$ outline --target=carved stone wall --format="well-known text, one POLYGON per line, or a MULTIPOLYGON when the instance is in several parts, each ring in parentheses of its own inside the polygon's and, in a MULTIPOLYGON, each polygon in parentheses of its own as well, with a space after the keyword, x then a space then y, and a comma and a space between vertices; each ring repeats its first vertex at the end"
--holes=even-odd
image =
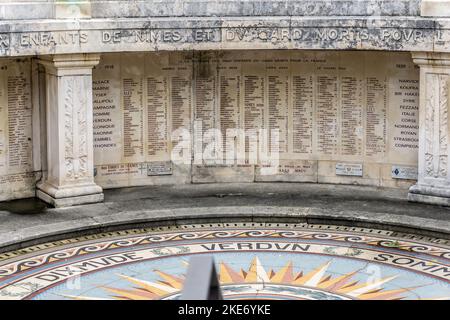
POLYGON ((410 200, 450 204, 450 172, 448 131, 450 28, 449 0, 329 0, 208 1, 198 0, 164 1, 88 0, 84 1, 19 0, 0 2, 0 200, 33 196, 35 181, 39 179, 38 195, 47 202, 62 205, 101 201, 102 188, 152 184, 227 181, 302 181, 407 187, 418 177, 418 183, 410 189, 410 200), (235 147, 251 154, 249 144, 266 138, 269 151, 280 147, 279 167, 268 176, 266 163, 218 164, 214 157, 235 147), (171 153, 180 146, 173 139, 188 134, 213 139, 228 129, 235 130, 234 140, 220 143, 221 151, 207 143, 187 143, 190 152, 181 153, 185 164, 174 164, 171 153), (268 136, 258 136, 259 129, 279 129, 280 146, 275 146, 268 136), (258 129, 242 140, 241 130, 258 129), (420 69, 420 90, 418 68, 411 64, 410 51, 420 69), (211 159, 198 161, 198 155, 205 156, 205 147, 211 159), (39 72, 35 59, 46 67, 39 72), (103 60, 91 75, 101 55, 103 60))
MULTIPOLYGON (((417 178, 419 71, 408 53, 297 51, 225 51, 194 53, 105 54, 93 71, 94 119, 94 157, 97 183, 106 188, 124 186, 168 183, 262 181, 299 181, 360 184, 408 188, 417 178), (266 139, 270 138, 270 130, 279 129, 279 166, 273 174, 263 174, 265 166, 261 163, 238 163, 236 158, 227 154, 229 149, 226 130, 268 130, 266 139), (203 141, 193 141, 187 163, 182 165, 172 162, 171 153, 178 143, 175 131, 182 128, 193 137, 203 136, 203 141), (214 140, 213 128, 218 130, 223 145, 218 152, 207 139, 214 140), (222 153, 223 157, 216 160, 214 152, 222 153), (207 162, 208 147, 213 155, 207 162)), ((237 149, 242 148, 245 160, 249 160, 249 141, 238 135, 233 138, 237 149)))
POLYGON ((51 0, 16 0, 0 2, 0 19, 42 19, 83 17, 102 18, 131 17, 185 17, 198 16, 202 17, 211 16, 287 16, 291 15, 308 16, 362 16, 375 14, 389 16, 418 16, 420 12, 420 0, 267 0, 263 2, 258 0, 223 0, 219 1, 187 0, 81 0, 60 1, 51 0), (28 8, 28 11, 21 8, 28 8))

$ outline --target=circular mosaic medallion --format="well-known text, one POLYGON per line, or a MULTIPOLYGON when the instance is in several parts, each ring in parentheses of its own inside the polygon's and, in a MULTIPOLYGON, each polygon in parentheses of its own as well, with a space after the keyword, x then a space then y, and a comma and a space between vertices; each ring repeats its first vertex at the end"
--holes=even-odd
POLYGON ((334 300, 365 299, 450 299, 450 246, 448 241, 404 235, 400 237, 389 231, 318 225, 246 223, 195 225, 148 229, 138 229, 100 234, 50 243, 0 255, 0 299, 179 299, 190 258, 195 255, 208 254, 214 257, 224 299, 329 299, 334 300))

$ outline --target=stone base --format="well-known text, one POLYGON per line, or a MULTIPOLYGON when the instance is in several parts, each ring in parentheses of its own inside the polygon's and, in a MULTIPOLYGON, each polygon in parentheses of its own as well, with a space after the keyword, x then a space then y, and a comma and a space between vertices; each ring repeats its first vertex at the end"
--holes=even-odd
POLYGON ((78 196, 65 198, 54 198, 40 190, 37 190, 37 197, 47 203, 57 208, 62 207, 66 207, 85 204, 96 203, 101 202, 105 199, 103 193, 82 196, 78 196))
POLYGON ((442 197, 427 195, 420 194, 408 193, 408 201, 415 202, 425 203, 429 204, 446 206, 450 206, 450 198, 446 198, 442 197))
POLYGON ((408 197, 408 201, 414 202, 418 202, 430 204, 446 206, 450 206, 450 193, 449 189, 445 188, 441 188, 419 185, 417 184, 412 186, 409 190, 408 197))
POLYGON ((79 186, 58 188, 50 184, 46 183, 42 183, 37 186, 37 190, 36 194, 38 198, 51 205, 55 207, 65 207, 93 203, 102 202, 104 199, 103 191, 101 187, 93 183, 88 184, 79 186))

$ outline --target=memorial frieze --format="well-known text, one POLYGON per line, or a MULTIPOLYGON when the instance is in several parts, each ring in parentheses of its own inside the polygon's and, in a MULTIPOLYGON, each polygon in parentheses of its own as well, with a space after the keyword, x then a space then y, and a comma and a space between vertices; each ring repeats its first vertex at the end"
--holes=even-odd
POLYGON ((62 29, 59 23, 54 21, 39 25, 24 23, 17 26, 5 25, 0 28, 0 55, 8 56, 85 52, 149 51, 168 50, 205 50, 262 48, 267 49, 354 49, 402 51, 449 51, 450 31, 448 23, 444 20, 388 18, 380 19, 376 17, 348 19, 348 18, 325 19, 317 17, 305 20, 298 17, 272 19, 252 17, 245 21, 228 18, 217 19, 207 18, 196 20, 185 18, 176 20, 166 19, 149 20, 133 19, 122 22, 118 25, 95 19, 70 24, 62 29))

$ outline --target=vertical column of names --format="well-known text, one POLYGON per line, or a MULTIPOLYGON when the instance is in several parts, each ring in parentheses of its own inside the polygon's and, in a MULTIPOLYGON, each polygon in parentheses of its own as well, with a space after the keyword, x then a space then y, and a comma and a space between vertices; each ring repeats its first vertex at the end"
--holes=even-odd
POLYGON ((340 104, 341 108, 340 112, 341 116, 340 147, 340 154, 343 156, 359 157, 363 155, 364 137, 364 127, 363 123, 364 111, 364 79, 363 75, 364 69, 364 65, 359 53, 344 52, 339 54, 341 58, 340 61, 340 104))
POLYGON ((171 78, 171 93, 172 119, 172 129, 175 130, 181 128, 190 129, 191 107, 191 100, 192 100, 190 88, 191 84, 191 80, 188 76, 184 76, 180 74, 181 75, 173 76, 171 78))
POLYGON ((357 89, 360 88, 361 80, 356 77, 348 76, 343 76, 341 79, 341 152, 342 155, 358 156, 362 155, 363 146, 362 123, 363 110, 361 101, 362 97, 362 91, 357 89))
POLYGON ((171 133, 179 129, 183 129, 191 132, 192 112, 192 57, 189 55, 183 55, 179 58, 179 62, 176 67, 176 72, 169 76, 170 81, 169 85, 170 91, 170 115, 171 119, 170 123, 171 127, 171 133))
MULTIPOLYGON (((146 79, 147 105, 147 155, 150 160, 160 160, 167 156, 169 152, 169 130, 168 126, 169 120, 169 83, 168 76, 165 75, 158 64, 162 62, 154 56, 152 63, 149 65, 150 69, 145 73, 148 75, 146 79)), ((170 73, 175 67, 168 67, 172 70, 166 70, 170 73)))
POLYGON ((30 88, 28 63, 16 62, 15 68, 11 68, 7 80, 8 127, 8 170, 12 170, 17 172, 31 170, 32 166, 32 122, 31 124, 32 113, 30 101, 30 88))
MULTIPOLYGON (((211 129, 218 129, 217 123, 218 117, 218 112, 216 104, 217 66, 217 61, 215 55, 199 55, 198 58, 195 62, 195 107, 194 112, 196 121, 201 122, 202 128, 202 140, 197 137, 194 142, 195 144, 203 142, 201 150, 205 150, 206 145, 213 146, 212 142, 217 142, 212 135, 207 136, 206 133, 211 134, 211 129)), ((204 160, 209 157, 215 158, 215 154, 208 155, 204 152, 204 160)), ((215 145, 214 149, 208 149, 211 150, 217 150, 215 145)))
POLYGON ((336 66, 326 67, 321 67, 321 72, 317 75, 316 104, 317 134, 317 153, 324 155, 332 155, 337 154, 339 137, 338 132, 339 107, 338 94, 338 76, 331 71, 338 69, 336 66), (330 71, 324 74, 328 70, 330 71))
MULTIPOLYGON (((204 131, 215 128, 216 117, 215 98, 215 90, 216 78, 212 75, 207 76, 201 75, 195 78, 195 87, 196 101, 195 110, 196 120, 202 120, 203 129, 204 131)), ((215 72, 212 69, 211 72, 215 72)))
MULTIPOLYGON (((265 64, 256 53, 254 59, 250 59, 251 55, 241 61, 244 63, 242 67, 243 89, 244 117, 244 127, 246 134, 248 134, 253 131, 257 134, 259 129, 266 128, 265 101, 265 92, 266 80, 265 73, 265 64)), ((250 145, 251 144, 250 137, 246 137, 245 152, 255 152, 250 145)))
POLYGON ((366 121, 365 128, 366 134, 365 155, 369 157, 380 157, 384 156, 386 149, 386 106, 387 108, 386 99, 386 79, 374 76, 368 76, 366 79, 366 121))
POLYGON ((411 61, 396 61, 391 68, 394 72, 390 79, 389 86, 389 132, 389 160, 395 163, 413 164, 417 163, 417 156, 419 141, 419 115, 419 82, 418 71, 411 61))
POLYGON ((314 98, 314 76, 312 70, 312 63, 310 63, 308 58, 302 55, 296 55, 291 58, 292 78, 292 152, 296 154, 313 154, 313 139, 314 107, 315 103, 314 98))
POLYGON ((267 81, 267 86, 268 90, 267 94, 268 126, 270 138, 269 143, 269 148, 270 152, 274 151, 272 144, 272 138, 273 130, 278 130, 279 134, 279 148, 276 149, 282 154, 288 152, 288 143, 289 139, 288 135, 289 93, 289 59, 277 58, 277 54, 281 56, 281 53, 277 53, 270 59, 266 59, 267 81))
POLYGON ((2 60, 4 61, 0 61, 0 173, 2 174, 7 171, 7 136, 8 120, 7 89, 6 83, 7 75, 7 65, 6 60, 2 60))
POLYGON ((144 125, 143 90, 143 83, 141 67, 144 63, 139 58, 131 59, 126 59, 127 55, 123 55, 122 66, 125 69, 122 75, 122 96, 123 118, 123 150, 125 161, 138 162, 143 161, 144 151, 144 125))
POLYGON ((96 165, 105 164, 121 163, 122 159, 122 110, 120 107, 120 68, 120 59, 118 55, 105 55, 101 60, 100 64, 94 67, 93 72, 93 125, 94 147, 94 157, 96 165))
POLYGON ((241 82, 240 67, 239 63, 234 62, 232 55, 226 55, 220 62, 218 69, 219 71, 219 95, 220 101, 219 105, 220 121, 220 128, 223 139, 223 147, 224 159, 231 161, 235 161, 236 159, 235 154, 231 155, 226 153, 234 150, 227 150, 227 143, 232 141, 235 152, 238 150, 239 139, 231 134, 235 134, 232 130, 241 128, 241 96, 240 92, 241 82), (230 155, 230 159, 226 157, 230 155))
POLYGON ((29 59, 3 59, 0 63, 0 201, 14 198, 27 197, 33 196, 35 185, 35 177, 33 165, 32 142, 33 135, 32 128, 31 80, 31 63, 29 59))
POLYGON ((114 125, 112 122, 111 110, 117 107, 110 96, 111 90, 111 79, 93 79, 93 99, 94 121, 94 148, 100 148, 102 152, 106 152, 108 148, 113 148, 117 146, 113 141, 113 133, 114 125))

